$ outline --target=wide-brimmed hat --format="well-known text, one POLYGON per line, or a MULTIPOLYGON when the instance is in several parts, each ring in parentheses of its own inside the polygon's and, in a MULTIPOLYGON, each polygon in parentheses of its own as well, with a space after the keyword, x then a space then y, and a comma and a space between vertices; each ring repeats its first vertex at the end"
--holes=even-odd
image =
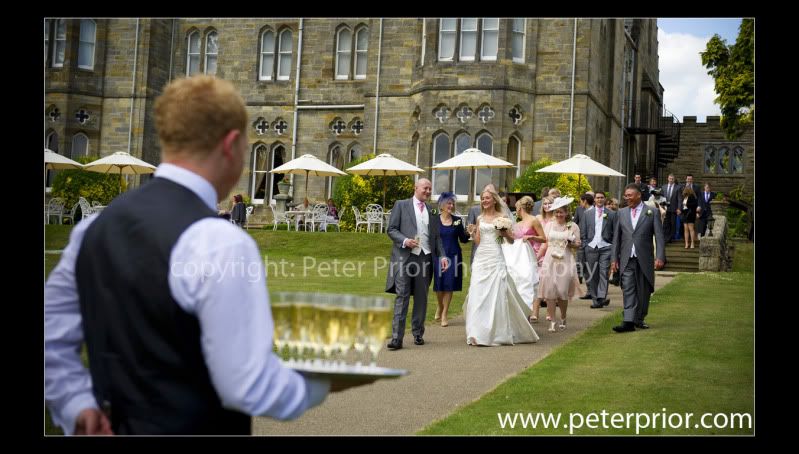
POLYGON ((548 211, 554 211, 559 208, 562 207, 566 206, 572 203, 574 199, 573 197, 557 197, 552 203, 550 206, 548 211))

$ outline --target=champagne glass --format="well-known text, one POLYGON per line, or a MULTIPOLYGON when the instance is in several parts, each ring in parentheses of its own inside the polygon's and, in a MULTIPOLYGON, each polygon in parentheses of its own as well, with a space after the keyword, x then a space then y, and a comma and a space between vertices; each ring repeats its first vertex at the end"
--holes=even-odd
POLYGON ((319 321, 319 325, 322 335, 321 337, 322 343, 321 347, 326 364, 330 364, 334 350, 338 345, 338 340, 341 329, 340 307, 341 299, 339 295, 317 295, 318 298, 322 299, 322 305, 318 307, 319 321))
POLYGON ((371 357, 370 368, 377 368, 376 360, 378 354, 390 332, 393 314, 388 300, 382 297, 372 297, 367 300, 368 304, 366 316, 366 341, 371 357))
POLYGON ((339 330, 337 342, 337 346, 341 353, 340 360, 336 363, 342 366, 346 364, 346 358, 348 353, 355 343, 360 329, 362 314, 358 309, 359 297, 352 295, 342 295, 341 305, 338 309, 338 313, 340 320, 339 330))
POLYGON ((273 338, 276 349, 276 353, 284 360, 288 359, 290 355, 290 345, 292 336, 291 321, 292 316, 291 312, 292 308, 292 304, 289 300, 289 295, 285 292, 280 292, 272 298, 271 308, 274 325, 274 336, 273 338))

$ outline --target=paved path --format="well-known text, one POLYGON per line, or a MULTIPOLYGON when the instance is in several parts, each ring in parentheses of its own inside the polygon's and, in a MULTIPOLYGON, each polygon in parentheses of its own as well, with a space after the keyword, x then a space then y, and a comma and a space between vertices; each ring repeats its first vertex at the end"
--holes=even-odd
MULTIPOLYGON (((395 380, 381 380, 373 384, 329 395, 323 404, 312 409, 295 421, 282 422, 267 418, 254 418, 252 434, 257 435, 411 435, 489 392, 501 383, 542 359, 554 349, 606 316, 618 311, 623 306, 620 287, 610 286, 609 295, 612 304, 602 309, 590 309, 590 300, 572 300, 567 310, 568 328, 563 332, 548 333, 544 308, 541 313, 541 320, 534 326, 541 339, 537 343, 495 347, 468 347, 466 343, 463 316, 451 319, 448 327, 443 328, 436 324, 428 323, 425 334, 425 346, 415 346, 410 332, 406 335, 403 349, 396 351, 381 350, 377 363, 384 367, 408 369, 410 374, 395 380)), ((656 290, 672 280, 674 273, 658 273, 656 290)))

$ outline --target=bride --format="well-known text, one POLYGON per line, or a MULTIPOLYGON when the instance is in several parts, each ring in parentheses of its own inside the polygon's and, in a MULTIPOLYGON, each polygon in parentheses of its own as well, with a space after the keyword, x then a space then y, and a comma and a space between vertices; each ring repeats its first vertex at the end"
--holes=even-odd
POLYGON ((499 218, 504 218, 501 200, 496 192, 486 190, 481 195, 481 213, 475 226, 469 226, 474 240, 478 245, 471 269, 471 279, 464 310, 466 325, 467 344, 488 346, 507 345, 536 342, 539 338, 527 319, 528 308, 507 268, 501 245, 502 242, 513 242, 513 229, 497 230, 495 226, 499 218))

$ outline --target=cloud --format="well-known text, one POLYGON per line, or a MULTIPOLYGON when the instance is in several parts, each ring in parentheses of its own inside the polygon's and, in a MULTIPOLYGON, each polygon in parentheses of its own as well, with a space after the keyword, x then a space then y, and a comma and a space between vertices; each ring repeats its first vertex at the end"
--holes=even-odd
POLYGON ((703 37, 682 33, 669 33, 659 28, 658 32, 659 74, 660 83, 664 88, 664 106, 681 121, 684 116, 697 116, 697 121, 704 122, 706 116, 720 115, 720 108, 713 101, 717 95, 714 90, 714 79, 707 74, 707 69, 702 65, 700 52, 705 50, 707 42, 711 36, 703 37))

